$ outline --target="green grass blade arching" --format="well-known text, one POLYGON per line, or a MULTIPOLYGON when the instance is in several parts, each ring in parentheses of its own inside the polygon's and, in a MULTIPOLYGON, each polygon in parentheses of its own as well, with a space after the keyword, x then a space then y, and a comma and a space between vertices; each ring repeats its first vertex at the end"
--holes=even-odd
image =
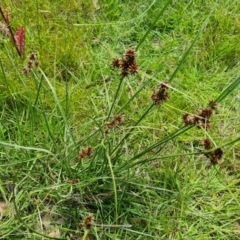
POLYGON ((145 34, 139 42, 136 48, 136 52, 138 50, 147 37, 148 35, 151 31, 153 27, 158 20, 163 14, 167 8, 168 6, 171 2, 171 0, 169 0, 165 5, 162 10, 161 10, 157 16, 154 20, 152 24, 148 29, 145 34))
POLYGON ((54 154, 50 152, 50 151, 46 149, 33 147, 29 146, 24 146, 16 144, 13 144, 5 142, 0 141, 0 145, 11 147, 19 149, 24 149, 30 151, 38 151, 47 153, 51 155, 55 155, 54 154))
POLYGON ((123 170, 130 167, 128 166, 131 165, 137 165, 135 164, 134 164, 134 160, 137 160, 138 163, 139 159, 140 158, 157 147, 158 147, 164 144, 169 141, 174 139, 178 136, 189 130, 193 126, 183 126, 183 127, 174 132, 168 136, 162 139, 156 143, 147 148, 138 154, 133 157, 118 168, 118 170, 123 170))
POLYGON ((136 125, 137 127, 139 123, 140 123, 153 107, 154 106, 153 104, 149 106, 142 115, 139 119, 132 127, 129 131, 129 132, 125 134, 125 135, 120 141, 118 144, 111 153, 111 155, 117 151, 118 150, 120 150, 120 147, 124 141, 128 139, 128 138, 135 129, 136 125))
POLYGON ((168 81, 171 82, 172 82, 177 73, 187 58, 192 49, 198 40, 206 26, 207 26, 210 16, 212 15, 213 9, 212 10, 206 18, 197 34, 195 38, 188 49, 183 56, 174 72, 173 73, 168 81))
POLYGON ((237 88, 240 83, 240 77, 237 78, 237 79, 224 89, 222 93, 219 96, 214 102, 214 103, 218 103, 225 99, 225 98, 235 90, 235 88, 237 88))

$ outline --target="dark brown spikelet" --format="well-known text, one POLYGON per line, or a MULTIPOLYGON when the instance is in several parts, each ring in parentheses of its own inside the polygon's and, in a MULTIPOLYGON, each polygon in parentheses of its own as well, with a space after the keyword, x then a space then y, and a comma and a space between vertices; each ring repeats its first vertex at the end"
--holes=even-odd
POLYGON ((182 116, 183 120, 183 122, 187 125, 196 125, 200 128, 201 127, 205 128, 207 131, 210 127, 210 118, 212 117, 213 113, 213 109, 209 108, 205 108, 207 109, 202 109, 200 112, 195 115, 191 116, 189 114, 185 114, 182 116))
POLYGON ((209 108, 207 109, 202 109, 200 113, 197 115, 206 120, 210 119, 210 118, 213 114, 213 110, 209 108))
POLYGON ((93 150, 91 146, 89 146, 87 147, 82 149, 79 154, 81 158, 91 157, 93 152, 93 150))
POLYGON ((114 121, 119 124, 121 124, 124 120, 124 116, 120 114, 119 114, 114 117, 114 121))
POLYGON ((127 77, 129 74, 128 70, 122 70, 121 75, 123 77, 127 77))
MULTIPOLYGON (((213 151, 209 153, 210 152, 208 152, 204 154, 210 161, 212 165, 216 165, 218 162, 223 156, 223 150, 222 152, 221 148, 218 148, 213 151)), ((204 139, 203 141, 203 145, 206 150, 210 150, 212 147, 212 142, 211 144, 210 139, 204 139)))
POLYGON ((125 54, 125 59, 127 62, 130 67, 135 61, 135 54, 136 54, 134 50, 130 49, 126 51, 125 54))
POLYGON ((126 59, 122 58, 124 59, 121 59, 120 64, 122 71, 127 71, 128 72, 130 66, 126 59))
POLYGON ((124 120, 124 116, 121 114, 119 114, 115 116, 112 121, 109 122, 105 124, 107 125, 107 126, 111 128, 116 126, 117 125, 121 124, 124 120))
POLYGON ((120 68, 120 60, 118 59, 113 59, 112 62, 112 66, 115 68, 120 68))
POLYGON ((165 84, 161 83, 158 86, 158 90, 153 92, 151 97, 154 105, 157 105, 166 101, 167 101, 168 98, 169 100, 168 88, 165 84))
POLYGON ((191 124, 189 117, 189 115, 190 114, 186 113, 182 115, 183 122, 187 125, 191 124))
POLYGON ((36 60, 37 60, 36 52, 35 54, 34 52, 29 55, 29 60, 35 61, 36 60))
POLYGON ((30 70, 28 67, 23 67, 22 71, 24 74, 28 74, 30 70))
POLYGON ((38 67, 39 66, 39 62, 40 61, 36 60, 35 60, 34 64, 35 62, 35 67, 38 67))
POLYGON ((30 70, 34 68, 34 67, 38 67, 39 65, 39 61, 37 57, 36 53, 32 52, 34 53, 31 53, 28 57, 27 67, 26 65, 23 69, 23 73, 27 73, 26 74, 30 72, 30 70))
POLYGON ((138 71, 138 65, 134 62, 129 68, 130 75, 131 74, 136 74, 138 71))
POLYGON ((89 215, 87 216, 82 220, 84 221, 80 223, 80 226, 85 229, 90 230, 92 227, 94 223, 94 217, 89 215))
POLYGON ((126 77, 130 74, 136 74, 138 71, 138 66, 136 62, 135 57, 136 52, 134 50, 130 49, 126 51, 123 58, 121 59, 113 59, 111 65, 115 68, 120 68, 121 70, 121 75, 122 77, 126 77))
POLYGON ((194 116, 196 115, 191 116, 190 114, 183 114, 182 118, 183 118, 184 123, 187 125, 198 125, 200 123, 200 119, 199 116, 194 116))
POLYGON ((221 148, 219 148, 215 150, 211 153, 209 158, 212 164, 215 165, 217 164, 219 160, 223 157, 223 150, 222 152, 221 148))
POLYGON ((210 127, 210 122, 209 120, 213 114, 213 110, 209 108, 205 109, 202 109, 198 114, 196 117, 196 122, 198 125, 198 127, 202 127, 206 129, 207 131, 210 127))
POLYGON ((204 147, 207 151, 208 150, 212 148, 212 145, 209 139, 204 139, 203 142, 204 147))
POLYGON ((104 135, 107 136, 109 135, 109 130, 107 129, 105 130, 104 131, 104 135))
POLYGON ((135 50, 131 49, 128 49, 125 53, 126 58, 133 58, 134 59, 136 53, 135 50))
POLYGON ((33 66, 33 62, 32 61, 28 61, 27 66, 28 68, 32 68, 33 66))

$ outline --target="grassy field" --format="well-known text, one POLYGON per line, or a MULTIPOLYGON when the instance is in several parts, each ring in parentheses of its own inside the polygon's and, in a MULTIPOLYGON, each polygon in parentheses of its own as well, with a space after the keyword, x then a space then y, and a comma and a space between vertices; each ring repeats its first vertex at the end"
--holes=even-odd
POLYGON ((59 239, 104 240, 187 239, 191 240, 224 239, 240 239, 240 132, 240 92, 238 86, 240 82, 240 4, 238 0, 153 1, 107 0, 72 0, 68 1, 58 0, 15 1, 3 0, 0 5, 2 12, 0 19, 0 176, 0 239, 59 239), (25 33, 24 49, 19 39, 22 25, 25 33), (18 37, 14 38, 11 32, 15 35, 18 29, 18 37))

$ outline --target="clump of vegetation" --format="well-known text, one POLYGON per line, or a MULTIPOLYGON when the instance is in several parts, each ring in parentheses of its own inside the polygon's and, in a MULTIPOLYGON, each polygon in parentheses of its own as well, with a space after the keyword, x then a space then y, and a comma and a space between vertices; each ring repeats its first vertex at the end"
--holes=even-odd
POLYGON ((123 1, 93 1, 87 4, 82 1, 70 4, 59 1, 53 4, 47 0, 43 0, 32 3, 17 3, 13 6, 10 0, 0 4, 1 55, 0 64, 1 117, 0 138, 1 159, 0 216, 1 237, 5 239, 30 239, 34 238, 55 239, 210 239, 238 239, 240 234, 239 215, 239 149, 239 89, 240 80, 236 56, 240 51, 236 46, 240 5, 235 1, 214 4, 209 0, 204 3, 196 1, 190 3, 166 1, 161 3, 136 1, 127 3, 123 1), (16 37, 13 33, 14 28, 19 28, 16 37), (10 22, 10 10, 2 10, 11 7, 12 18, 10 22))

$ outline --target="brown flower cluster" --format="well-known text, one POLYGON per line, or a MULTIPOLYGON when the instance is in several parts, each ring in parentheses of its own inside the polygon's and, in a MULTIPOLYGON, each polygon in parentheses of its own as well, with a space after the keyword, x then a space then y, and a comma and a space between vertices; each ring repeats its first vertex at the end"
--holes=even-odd
POLYGON ((23 73, 27 73, 26 74, 30 72, 30 70, 34 68, 34 67, 38 67, 39 65, 39 61, 37 57, 36 53, 32 52, 34 53, 32 53, 29 55, 27 64, 23 69, 23 73))
POLYGON ((112 66, 115 68, 119 68, 121 69, 121 73, 122 77, 126 77, 130 74, 136 74, 138 71, 138 66, 135 59, 136 52, 134 50, 130 49, 128 49, 125 53, 124 57, 121 59, 117 59, 117 58, 112 60, 112 66))
POLYGON ((106 123, 106 126, 109 128, 105 130, 104 133, 106 135, 110 134, 109 133, 109 129, 119 125, 123 123, 124 119, 124 116, 121 114, 119 114, 115 116, 114 117, 111 121, 106 123))
POLYGON ((89 230, 91 229, 94 223, 94 217, 90 215, 86 216, 83 220, 84 221, 80 223, 81 228, 83 228, 89 230))
POLYGON ((82 149, 79 154, 81 158, 91 157, 93 153, 93 150, 91 146, 89 146, 87 147, 82 149))
POLYGON ((117 125, 120 125, 124 120, 124 116, 121 114, 119 114, 115 116, 110 122, 106 123, 107 126, 111 128, 117 125))
POLYGON ((158 86, 158 90, 153 92, 151 97, 154 105, 157 105, 162 103, 168 100, 166 99, 169 99, 168 88, 169 87, 165 84, 167 83, 160 83, 158 86))
POLYGON ((210 101, 209 104, 209 108, 203 109, 196 114, 197 115, 191 115, 187 114, 187 113, 182 116, 183 118, 184 123, 188 125, 196 125, 200 128, 202 127, 206 129, 209 129, 210 127, 210 118, 212 117, 214 110, 218 109, 217 108, 217 104, 212 101, 210 101))
MULTIPOLYGON (((222 158, 223 154, 223 152, 221 148, 218 148, 213 151, 209 153, 205 153, 205 155, 210 161, 212 165, 216 165, 221 158, 222 158)), ((212 147, 212 145, 209 139, 204 139, 203 141, 203 145, 206 150, 210 150, 212 147)))

